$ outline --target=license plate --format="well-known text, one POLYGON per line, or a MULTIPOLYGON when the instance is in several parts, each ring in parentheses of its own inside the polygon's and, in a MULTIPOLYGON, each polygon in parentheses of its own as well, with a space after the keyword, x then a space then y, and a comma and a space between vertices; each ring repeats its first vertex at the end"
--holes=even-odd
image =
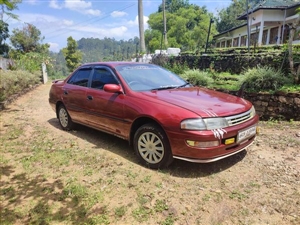
POLYGON ((249 138, 250 137, 254 136, 256 133, 256 126, 252 126, 252 127, 246 129, 238 132, 237 138, 237 142, 240 142, 244 140, 249 138))

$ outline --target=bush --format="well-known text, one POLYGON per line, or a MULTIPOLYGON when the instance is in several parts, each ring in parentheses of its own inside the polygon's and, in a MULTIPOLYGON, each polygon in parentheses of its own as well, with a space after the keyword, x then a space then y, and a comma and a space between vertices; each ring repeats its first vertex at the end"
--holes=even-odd
POLYGON ((13 95, 21 92, 25 89, 30 87, 41 82, 41 73, 39 72, 31 73, 24 71, 14 71, 6 70, 8 71, 0 70, 0 102, 4 101, 8 98, 13 95))
POLYGON ((244 73, 240 79, 240 85, 244 83, 246 84, 245 90, 248 91, 252 92, 267 91, 276 91, 285 85, 287 85, 292 84, 293 80, 291 78, 285 77, 283 73, 270 67, 259 67, 251 69, 250 69, 244 73))
POLYGON ((195 70, 186 70, 181 76, 181 77, 189 82, 194 85, 203 86, 209 86, 213 83, 213 79, 208 72, 204 71, 197 70, 193 69, 195 70))

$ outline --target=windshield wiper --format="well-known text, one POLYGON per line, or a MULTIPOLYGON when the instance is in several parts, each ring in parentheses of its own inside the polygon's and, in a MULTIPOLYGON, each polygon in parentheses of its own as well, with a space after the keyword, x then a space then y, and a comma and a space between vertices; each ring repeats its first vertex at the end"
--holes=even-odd
POLYGON ((151 91, 157 90, 161 90, 172 89, 176 88, 179 86, 170 85, 168 86, 163 86, 156 88, 151 89, 151 91))
POLYGON ((184 87, 188 85, 192 85, 191 84, 187 82, 184 84, 176 87, 176 89, 184 87))

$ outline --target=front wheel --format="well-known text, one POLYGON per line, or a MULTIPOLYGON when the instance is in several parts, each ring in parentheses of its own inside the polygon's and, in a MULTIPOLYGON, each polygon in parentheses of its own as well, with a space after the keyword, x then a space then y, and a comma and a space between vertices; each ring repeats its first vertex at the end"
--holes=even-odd
POLYGON ((154 124, 145 124, 139 128, 136 132, 134 136, 134 149, 139 159, 144 165, 153 169, 164 168, 170 165, 173 160, 173 158, 169 142, 165 133, 161 128, 154 124))
POLYGON ((74 126, 74 124, 66 109, 64 105, 60 105, 58 109, 58 116, 59 122, 63 130, 67 130, 67 131, 72 129, 74 126))

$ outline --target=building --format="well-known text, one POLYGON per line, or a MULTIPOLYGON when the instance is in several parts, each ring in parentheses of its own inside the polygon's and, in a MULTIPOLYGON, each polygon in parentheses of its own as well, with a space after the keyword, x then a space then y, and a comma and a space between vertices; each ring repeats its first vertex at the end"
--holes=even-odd
MULTIPOLYGON (((244 24, 214 36, 215 45, 217 48, 238 47, 248 46, 248 41, 247 20, 249 25, 250 42, 250 46, 257 46, 277 44, 282 44, 288 42, 288 37, 289 27, 292 22, 296 20, 299 16, 296 11, 300 6, 299 0, 260 0, 260 1, 248 9, 248 14, 247 12, 237 18, 239 20, 246 20, 244 24)), ((300 34, 294 38, 293 43, 300 43, 300 34)), ((296 31, 300 32, 300 27, 298 27, 296 31)))

